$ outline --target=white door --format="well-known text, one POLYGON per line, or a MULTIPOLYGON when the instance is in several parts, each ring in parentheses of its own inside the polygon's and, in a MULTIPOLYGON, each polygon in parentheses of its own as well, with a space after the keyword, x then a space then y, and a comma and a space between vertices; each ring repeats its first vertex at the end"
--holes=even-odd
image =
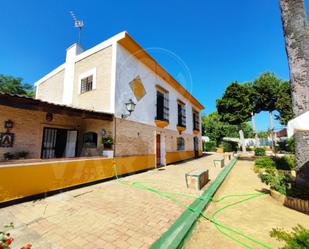
POLYGON ((67 133, 67 137, 65 153, 65 157, 75 157, 76 148, 77 136, 77 131, 75 130, 68 130, 67 133))
POLYGON ((166 148, 165 137, 163 133, 161 136, 160 147, 162 148, 160 149, 161 155, 160 154, 161 159, 160 162, 161 160, 161 165, 166 165, 166 148))

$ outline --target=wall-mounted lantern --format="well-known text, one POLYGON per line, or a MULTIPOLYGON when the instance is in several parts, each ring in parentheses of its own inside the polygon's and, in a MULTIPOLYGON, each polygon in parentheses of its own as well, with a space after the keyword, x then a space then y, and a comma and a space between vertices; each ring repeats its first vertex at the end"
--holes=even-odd
POLYGON ((46 120, 46 121, 51 122, 53 119, 53 114, 49 112, 47 113, 46 114, 46 118, 45 116, 46 120))
POLYGON ((4 128, 8 130, 13 128, 13 121, 9 120, 8 120, 4 122, 4 128))
POLYGON ((128 99, 130 100, 126 103, 125 104, 126 108, 129 113, 130 114, 122 114, 122 118, 126 118, 130 116, 131 114, 135 109, 136 104, 131 100, 133 99, 128 99))

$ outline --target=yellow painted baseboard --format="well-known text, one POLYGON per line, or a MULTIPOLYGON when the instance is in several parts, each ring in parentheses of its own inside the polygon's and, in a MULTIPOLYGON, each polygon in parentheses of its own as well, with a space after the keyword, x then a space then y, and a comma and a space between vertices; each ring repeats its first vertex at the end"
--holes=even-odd
POLYGON ((168 164, 179 161, 187 159, 192 158, 195 156, 194 153, 194 151, 179 151, 175 152, 166 152, 166 164, 168 164))

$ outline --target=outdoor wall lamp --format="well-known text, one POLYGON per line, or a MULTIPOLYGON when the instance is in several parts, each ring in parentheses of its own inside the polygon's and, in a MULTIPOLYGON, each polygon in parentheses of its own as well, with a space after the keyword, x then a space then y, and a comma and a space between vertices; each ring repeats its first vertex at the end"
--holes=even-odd
POLYGON ((8 120, 4 122, 4 127, 8 130, 13 128, 13 121, 9 120, 8 120))
POLYGON ((136 104, 131 100, 133 99, 128 99, 130 100, 126 103, 125 104, 126 108, 129 113, 130 114, 122 114, 122 118, 126 118, 130 116, 131 114, 135 109, 136 104))

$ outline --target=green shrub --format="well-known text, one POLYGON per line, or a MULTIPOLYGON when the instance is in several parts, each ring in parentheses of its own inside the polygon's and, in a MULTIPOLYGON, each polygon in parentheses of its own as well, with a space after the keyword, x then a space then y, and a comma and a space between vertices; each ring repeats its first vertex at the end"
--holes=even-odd
POLYGON ((281 247, 281 249, 305 249, 309 248, 309 230, 304 228, 300 225, 295 226, 297 227, 293 227, 291 232, 286 231, 283 229, 278 228, 274 229, 270 232, 270 236, 277 239, 279 241, 283 241, 286 243, 285 246, 281 247))
POLYGON ((263 148, 255 148, 255 156, 266 156, 266 150, 263 148))
POLYGON ((286 140, 280 141, 278 142, 276 148, 276 152, 283 151, 287 151, 285 152, 293 153, 294 155, 295 151, 295 142, 294 137, 291 137, 286 140))
POLYGON ((287 140, 281 140, 283 141, 279 141, 277 146, 276 147, 277 151, 287 151, 287 140))
POLYGON ((288 170, 294 170, 295 168, 295 156, 293 155, 287 155, 283 157, 268 157, 256 158, 255 161, 255 171, 259 171, 259 169, 269 169, 288 170))
POLYGON ((287 195, 291 193, 292 191, 292 184, 293 182, 290 176, 280 172, 274 169, 268 169, 264 172, 259 174, 259 176, 262 182, 269 186, 273 189, 277 191, 282 194, 287 195))
POLYGON ((267 157, 264 157, 260 158, 256 158, 255 161, 255 168, 258 169, 274 169, 276 168, 276 164, 275 163, 272 159, 272 158, 267 157))
POLYGON ((273 151, 275 153, 279 153, 281 150, 279 146, 277 145, 275 145, 273 151))
POLYGON ((276 164, 276 168, 282 170, 291 170, 295 169, 295 156, 293 155, 287 155, 283 157, 278 157, 274 158, 274 160, 276 164))
POLYGON ((295 141, 294 137, 290 137, 292 138, 288 138, 287 142, 286 151, 291 153, 295 154, 295 141))
POLYGON ((238 143, 233 141, 223 141, 222 143, 223 147, 223 151, 226 152, 237 152, 238 148, 238 143))
POLYGON ((206 142, 205 141, 204 146, 205 151, 214 152, 216 151, 216 142, 214 141, 208 141, 210 142, 206 142))

